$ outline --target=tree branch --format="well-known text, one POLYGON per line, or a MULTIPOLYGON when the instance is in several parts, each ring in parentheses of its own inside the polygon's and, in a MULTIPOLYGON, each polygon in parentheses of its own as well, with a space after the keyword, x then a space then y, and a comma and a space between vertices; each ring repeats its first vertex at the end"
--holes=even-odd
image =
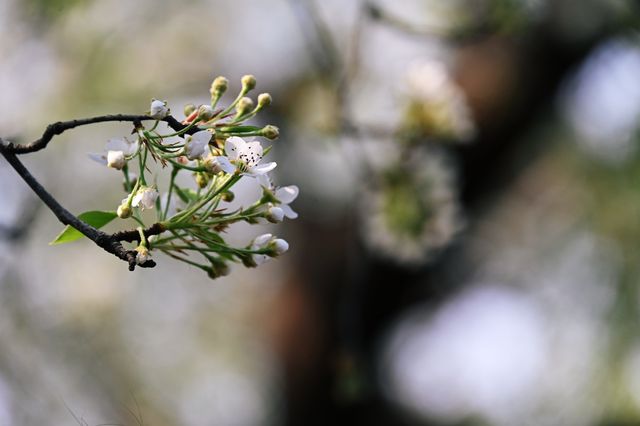
MULTIPOLYGON (((123 231, 112 234, 105 233, 93 227, 81 220, 66 209, 47 191, 27 169, 18 158, 14 151, 17 147, 6 143, 0 138, 0 153, 39 197, 64 225, 70 225, 106 251, 125 261, 129 264, 129 270, 134 271, 136 264, 136 250, 126 250, 120 242, 125 241, 130 242, 139 240, 138 230, 128 231, 123 231)), ((42 138, 29 145, 21 146, 27 150, 22 152, 33 152, 44 148, 54 135, 59 134, 65 130, 90 123, 86 121, 96 119, 87 119, 60 123, 60 127, 55 127, 57 122, 46 129, 55 128, 46 140, 47 130, 42 138), (60 128, 64 129, 56 133, 60 128)), ((143 231, 146 237, 163 233, 165 229, 161 224, 157 223, 143 231)), ((120 121, 134 121, 134 116, 105 116, 97 117, 98 121, 92 122, 109 121, 114 117, 131 117, 131 120, 115 120, 120 121)), ((148 260, 138 266, 145 267, 153 267, 157 264, 152 260, 148 260)))
MULTIPOLYGON (((59 135, 67 130, 86 125, 107 122, 131 122, 135 124, 144 121, 155 120, 147 115, 135 115, 115 114, 113 115, 106 115, 88 118, 53 123, 48 125, 43 134, 40 138, 28 144, 22 145, 15 145, 10 143, 4 147, 6 151, 19 155, 38 151, 45 148, 55 135, 59 135)), ((166 122, 174 131, 182 131, 186 126, 170 115, 160 121, 166 122)), ((195 133, 198 129, 194 128, 185 132, 189 134, 195 133)))

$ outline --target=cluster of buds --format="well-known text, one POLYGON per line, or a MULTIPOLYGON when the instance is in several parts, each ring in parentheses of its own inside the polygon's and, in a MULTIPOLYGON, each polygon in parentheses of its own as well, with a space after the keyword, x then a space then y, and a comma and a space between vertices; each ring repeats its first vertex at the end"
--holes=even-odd
POLYGON ((287 242, 270 234, 260 235, 243 247, 233 247, 224 240, 224 234, 233 223, 281 222, 286 218, 293 219, 298 216, 289 205, 298 195, 298 189, 295 185, 275 187, 269 174, 278 165, 274 162, 262 161, 272 147, 264 148, 257 137, 273 140, 279 136, 278 128, 272 125, 258 127, 245 123, 273 101, 268 93, 259 94, 255 103, 248 95, 256 86, 256 78, 247 74, 241 81, 241 89, 235 99, 225 107, 217 106, 230 84, 224 76, 215 78, 210 89, 211 103, 203 105, 186 104, 182 130, 160 131, 170 113, 167 102, 153 99, 148 114, 155 122, 149 128, 137 123, 133 139, 112 139, 106 144, 104 153, 90 155, 96 161, 123 173, 126 196, 117 208, 118 218, 135 220, 139 226, 140 242, 136 248, 138 264, 146 262, 154 252, 161 252, 205 271, 212 278, 228 274, 230 262, 238 262, 250 267, 258 266, 268 259, 282 255, 289 247, 287 242), (262 196, 251 205, 231 209, 228 204, 234 199, 233 187, 243 178, 253 179, 262 189, 262 196), (155 222, 163 232, 151 238, 145 238, 144 231, 148 214, 141 214, 145 210, 155 210, 155 222), (179 173, 190 173, 193 177, 193 185, 180 185, 176 179, 179 173), (168 187, 162 193, 157 183, 163 170, 168 170, 168 187), (158 165, 153 176, 153 164, 158 165))

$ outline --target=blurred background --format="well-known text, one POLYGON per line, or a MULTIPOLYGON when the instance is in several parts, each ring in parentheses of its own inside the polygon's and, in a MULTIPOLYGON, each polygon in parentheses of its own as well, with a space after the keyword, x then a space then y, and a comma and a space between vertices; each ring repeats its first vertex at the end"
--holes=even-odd
MULTIPOLYGON (((158 254, 156 268, 129 273, 124 264, 86 240, 52 248, 48 244, 62 227, 3 160, 0 169, 0 425, 506 425, 637 425, 640 415, 640 4, 631 0, 240 0, 234 1, 0 0, 0 136, 24 142, 37 138, 49 122, 112 113, 144 113, 152 97, 166 99, 179 119, 184 103, 206 103, 212 78, 223 74, 230 79, 230 93, 239 89, 242 74, 255 74, 259 92, 270 91, 275 101, 261 120, 281 127, 271 155, 279 164, 275 178, 278 185, 298 184, 302 193, 293 205, 301 217, 281 224, 231 228, 232 240, 245 242, 262 232, 274 232, 290 241, 291 252, 254 270, 237 265, 229 276, 212 281, 201 272, 158 254)), ((108 124, 70 130, 40 152, 21 159, 71 212, 114 209, 122 197, 120 175, 87 159, 88 152, 100 152, 107 139, 128 134, 128 125, 108 124)))

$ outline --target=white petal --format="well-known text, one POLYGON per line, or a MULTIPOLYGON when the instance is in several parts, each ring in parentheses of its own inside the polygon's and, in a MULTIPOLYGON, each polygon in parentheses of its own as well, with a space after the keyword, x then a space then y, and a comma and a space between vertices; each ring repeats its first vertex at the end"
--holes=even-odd
POLYGON ((132 200, 132 206, 134 207, 138 207, 143 198, 142 193, 139 192, 135 194, 132 200))
POLYGON ((288 242, 283 239, 275 239, 273 242, 273 246, 277 254, 280 255, 284 253, 289 250, 289 246, 288 242))
POLYGON ((257 249, 262 248, 268 244, 271 240, 273 237, 273 235, 269 233, 265 233, 256 237, 253 241, 252 246, 253 250, 257 249))
POLYGON ((295 219, 299 216, 298 215, 289 205, 283 204, 280 207, 284 213, 285 216, 290 219, 295 219))
POLYGON ((113 138, 108 140, 104 148, 108 151, 120 151, 124 152, 128 151, 130 147, 130 143, 124 139, 122 138, 113 138))
POLYGON ((261 254, 253 254, 253 259, 257 266, 265 263, 266 262, 270 259, 267 255, 261 254))
POLYGON ((261 175, 269 172, 276 168, 277 164, 278 163, 272 162, 269 163, 261 164, 251 168, 249 171, 251 175, 261 175))
POLYGON ((120 151, 108 151, 107 156, 107 166, 114 169, 121 170, 126 164, 125 156, 124 152, 120 151))
POLYGON ((225 151, 230 160, 233 161, 238 159, 240 154, 244 150, 246 146, 246 142, 242 138, 234 136, 229 138, 225 142, 225 151))
POLYGON ((192 135, 193 140, 196 141, 201 144, 208 144, 210 141, 212 136, 211 132, 210 132, 206 130, 202 130, 197 132, 192 135))
POLYGON ((282 221, 284 217, 284 211, 282 208, 275 206, 268 208, 269 220, 277 222, 282 222, 282 221))
POLYGON ((139 142, 137 138, 136 140, 132 141, 125 140, 128 144, 128 148, 124 152, 126 156, 130 156, 134 154, 138 149, 139 142))
POLYGON ((219 157, 215 157, 215 159, 222 170, 227 173, 232 174, 236 171, 236 167, 232 164, 231 163, 227 157, 221 156, 217 156, 219 157))
POLYGON ((169 110, 165 102, 158 100, 153 99, 151 103, 149 115, 153 118, 159 120, 165 118, 169 114, 169 110))
POLYGON ((263 187, 269 189, 271 189, 272 185, 271 180, 268 175, 268 174, 264 173, 266 174, 257 175, 256 178, 259 184, 263 187))
POLYGON ((91 153, 87 155, 93 160, 101 164, 106 166, 107 164, 107 159, 106 154, 103 154, 91 153))
POLYGON ((263 156, 263 149, 260 142, 255 141, 246 143, 243 149, 239 153, 239 159, 244 162, 247 166, 252 167, 258 164, 261 160, 263 156))
POLYGON ((275 193, 275 197, 283 204, 288 204, 294 201, 297 197, 299 193, 299 188, 295 185, 291 185, 284 187, 278 188, 275 193))

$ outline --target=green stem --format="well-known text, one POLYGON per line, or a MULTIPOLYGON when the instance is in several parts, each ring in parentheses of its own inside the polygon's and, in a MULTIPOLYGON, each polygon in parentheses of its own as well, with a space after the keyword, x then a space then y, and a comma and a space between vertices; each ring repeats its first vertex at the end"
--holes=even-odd
POLYGON ((166 219, 166 218, 171 200, 172 195, 176 176, 179 171, 179 169, 175 167, 172 170, 170 178, 170 182, 167 197, 166 203, 162 216, 162 220, 166 219))

